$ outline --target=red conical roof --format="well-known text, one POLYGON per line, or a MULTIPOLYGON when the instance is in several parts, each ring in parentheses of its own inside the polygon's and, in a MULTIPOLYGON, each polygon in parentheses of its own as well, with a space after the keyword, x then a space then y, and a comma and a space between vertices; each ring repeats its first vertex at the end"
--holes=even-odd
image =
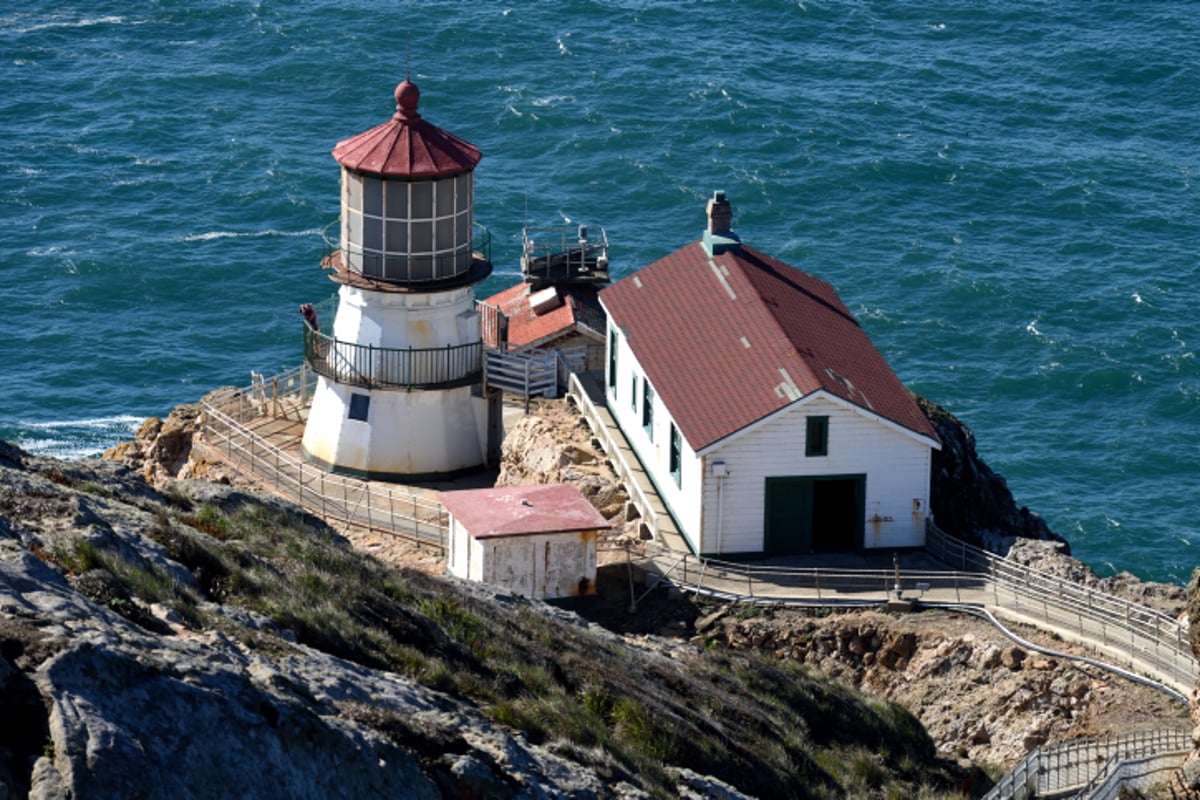
POLYGON ((416 85, 406 79, 395 89, 396 111, 391 120, 338 143, 331 153, 341 166, 355 171, 384 178, 419 179, 445 177, 472 170, 483 156, 474 145, 423 120, 417 110, 420 93, 416 85))

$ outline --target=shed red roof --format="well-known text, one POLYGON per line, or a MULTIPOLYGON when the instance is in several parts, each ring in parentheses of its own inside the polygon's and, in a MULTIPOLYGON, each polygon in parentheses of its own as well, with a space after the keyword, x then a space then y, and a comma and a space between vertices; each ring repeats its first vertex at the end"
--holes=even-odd
POLYGON ((508 343, 519 346, 537 346, 576 329, 577 325, 590 328, 603 340, 605 324, 603 313, 596 298, 597 290, 591 286, 556 286, 552 289, 557 295, 559 304, 538 314, 530 304, 529 284, 522 282, 483 300, 485 304, 499 308, 508 320, 508 343))
POLYGON ((610 525, 574 485, 567 484, 517 486, 439 492, 439 498, 449 512, 475 539, 608 529, 610 525))
POLYGON ((819 389, 937 442, 937 436, 929 421, 829 284, 745 245, 711 257, 701 241, 695 241, 601 291, 600 300, 629 345, 684 437, 695 450, 702 449, 819 389))
POLYGON ((420 93, 416 85, 406 79, 395 89, 396 111, 390 120, 355 136, 339 142, 331 152, 341 166, 359 172, 384 178, 427 179, 450 176, 474 169, 482 156, 474 145, 435 126, 421 118, 417 110, 420 93))

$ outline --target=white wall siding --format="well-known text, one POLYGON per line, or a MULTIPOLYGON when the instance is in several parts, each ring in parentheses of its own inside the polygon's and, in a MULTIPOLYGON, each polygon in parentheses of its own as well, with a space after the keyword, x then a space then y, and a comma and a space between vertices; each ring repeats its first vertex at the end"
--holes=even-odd
POLYGON ((719 499, 717 482, 710 479, 704 491, 706 535, 711 531, 714 553, 716 525, 721 525, 720 553, 759 552, 764 549, 765 487, 767 477, 842 475, 866 475, 863 546, 870 548, 919 546, 924 544, 924 522, 928 507, 928 489, 931 452, 928 446, 875 420, 826 399, 817 398, 793 406, 755 428, 708 452, 708 461, 724 460, 728 469, 720 519, 716 511, 719 499), (806 417, 828 416, 828 456, 805 457, 806 417))
POLYGON ((701 521, 704 511, 701 504, 703 489, 702 460, 696 456, 688 442, 681 436, 681 459, 680 482, 678 487, 669 469, 669 438, 672 419, 655 390, 652 435, 647 433, 642 425, 642 384, 644 373, 623 336, 618 333, 617 379, 615 387, 606 386, 610 411, 658 489, 660 497, 672 513, 681 531, 697 552, 703 552, 701 545, 701 521), (631 395, 636 379, 636 403, 631 395))
POLYGON ((596 554, 597 530, 491 538, 482 542, 482 581, 522 595, 542 599, 553 599, 594 594, 597 567, 596 554))
POLYGON ((652 436, 642 426, 642 382, 644 373, 622 334, 617 334, 617 375, 615 387, 605 386, 611 412, 695 551, 703 554, 763 552, 765 544, 765 490, 767 477, 803 476, 866 475, 862 547, 871 548, 923 546, 928 505, 931 446, 879 420, 820 395, 804 400, 736 435, 698 457, 686 440, 682 441, 680 485, 669 472, 669 433, 672 419, 655 391, 652 436), (828 455, 805 456, 806 425, 808 416, 828 416, 828 455), (715 462, 724 462, 728 475, 723 480, 711 476, 711 467, 715 462))

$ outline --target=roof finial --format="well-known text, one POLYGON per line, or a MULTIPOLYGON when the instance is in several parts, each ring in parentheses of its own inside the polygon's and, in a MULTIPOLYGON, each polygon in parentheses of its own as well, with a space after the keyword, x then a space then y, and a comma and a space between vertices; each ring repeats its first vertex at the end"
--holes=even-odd
POLYGON ((406 75, 404 80, 396 87, 394 95, 396 103, 396 111, 392 118, 399 122, 420 120, 420 115, 417 109, 420 93, 418 87, 409 80, 409 53, 406 46, 406 75))

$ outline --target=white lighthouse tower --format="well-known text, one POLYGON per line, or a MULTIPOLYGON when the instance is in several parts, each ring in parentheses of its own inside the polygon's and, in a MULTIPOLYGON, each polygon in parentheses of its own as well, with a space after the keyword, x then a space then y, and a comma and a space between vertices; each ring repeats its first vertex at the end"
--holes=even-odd
POLYGON ((305 360, 319 377, 302 441, 304 458, 331 471, 374 480, 422 479, 451 476, 483 466, 498 442, 499 414, 491 415, 482 390, 483 345, 473 286, 491 274, 492 264, 473 244, 473 170, 482 156, 475 146, 423 120, 418 112, 419 88, 406 79, 395 89, 396 111, 390 120, 336 145, 331 154, 341 166, 341 243, 323 262, 340 285, 332 331, 318 330, 315 316, 305 314, 305 360))

